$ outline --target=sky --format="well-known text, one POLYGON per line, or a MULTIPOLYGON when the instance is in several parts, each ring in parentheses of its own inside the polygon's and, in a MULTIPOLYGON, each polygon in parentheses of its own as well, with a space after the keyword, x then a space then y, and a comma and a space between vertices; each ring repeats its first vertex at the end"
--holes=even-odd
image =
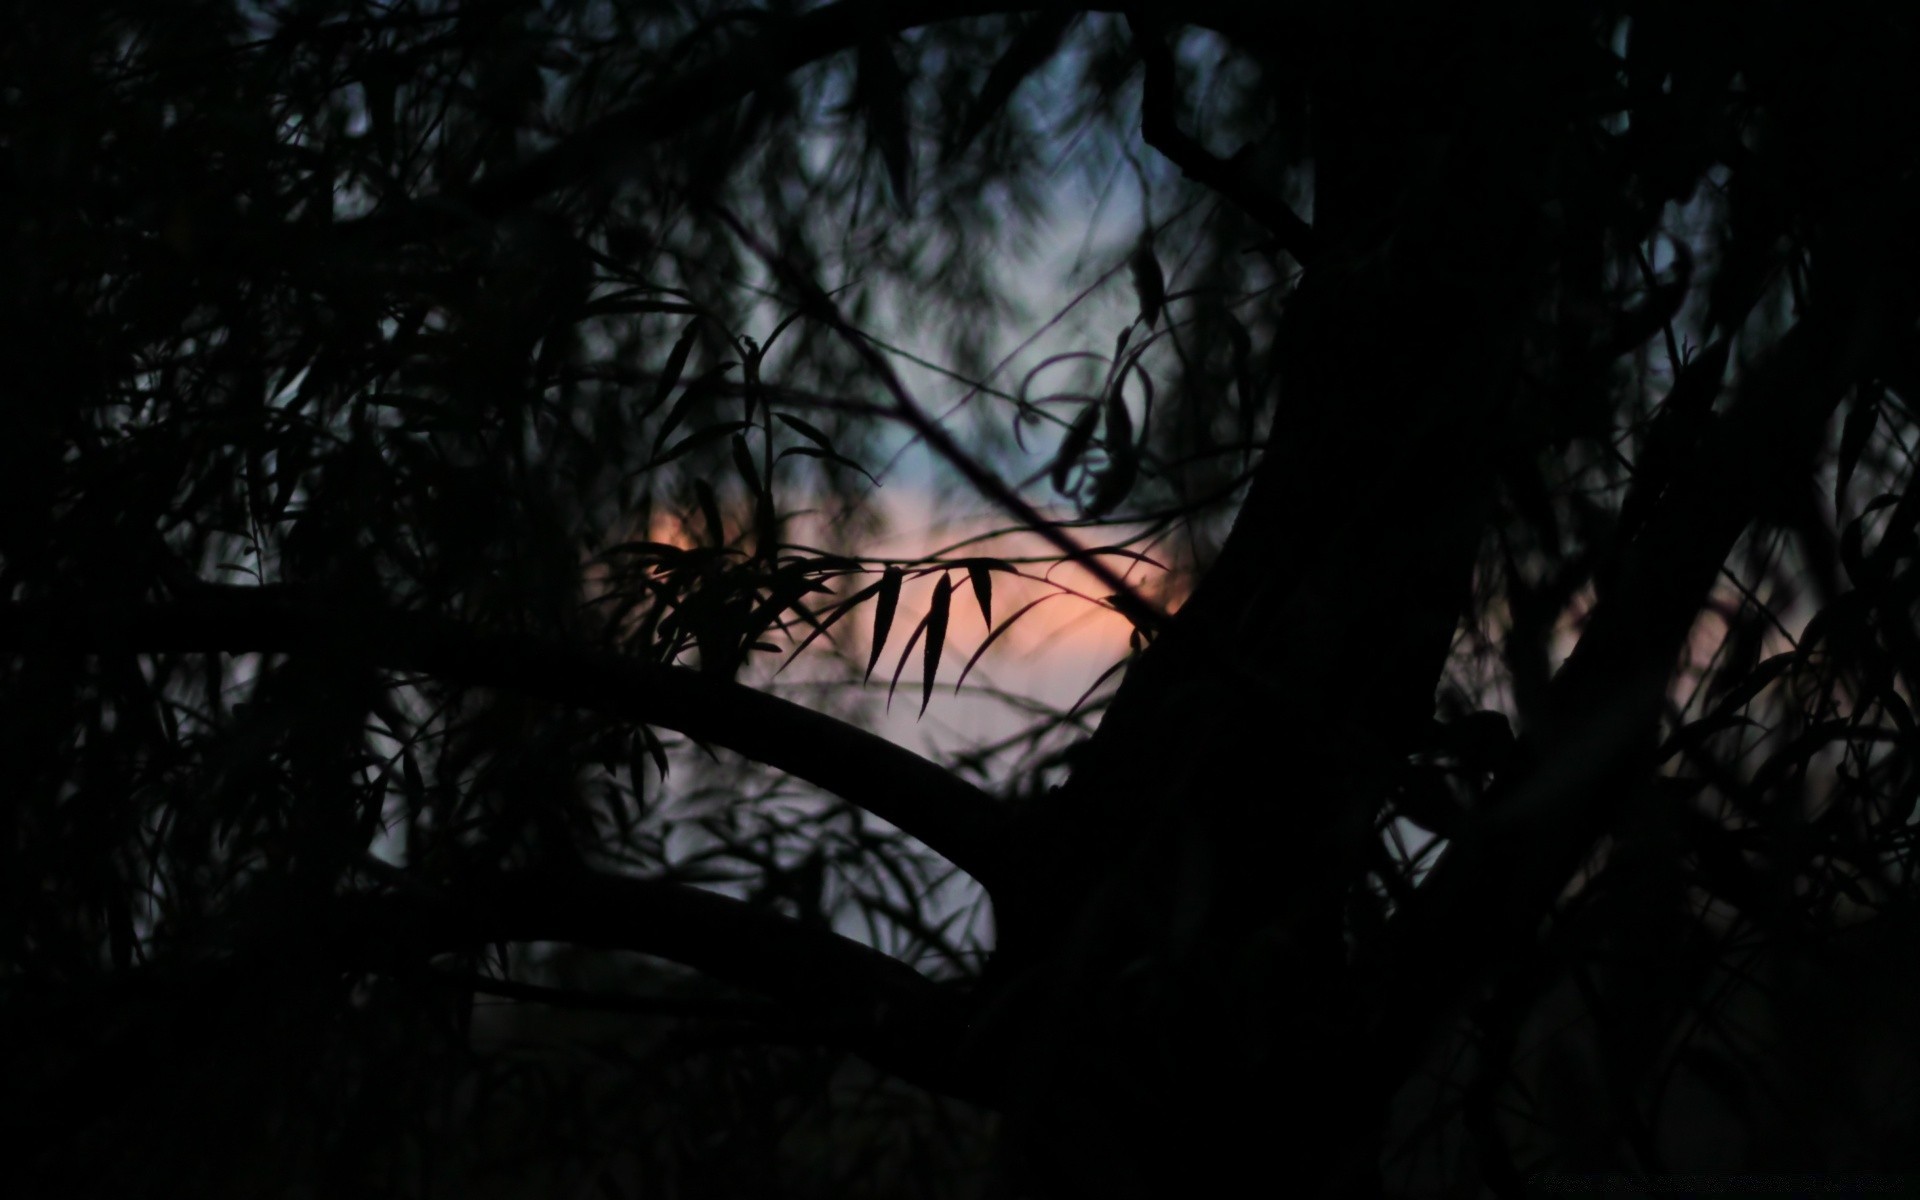
MULTIPOLYGON (((891 704, 879 703, 909 637, 926 612, 935 578, 927 576, 907 582, 870 695, 876 702, 855 716, 861 726, 936 760, 1011 735, 1031 723, 1031 713, 991 694, 995 691, 1061 709, 1074 704, 1106 673, 1102 694, 1121 677, 1113 668, 1129 653, 1130 622, 1087 598, 1107 593, 1081 566, 1041 562, 1021 569, 1084 595, 1056 595, 1032 608, 987 650, 956 695, 953 684, 989 632, 965 572, 955 571, 949 632, 931 702, 921 714, 922 648, 912 649, 891 704)), ((1115 338, 1138 314, 1125 263, 1142 223, 1139 185, 1130 168, 1101 184, 1070 170, 1059 173, 1051 200, 1051 218, 1037 234, 1037 253, 1008 261, 1005 280, 1027 313, 998 329, 993 352, 1007 361, 992 383, 1013 391, 1025 373, 1051 355, 1077 350, 1110 356, 1115 338)), ((1014 521, 956 479, 955 473, 902 431, 892 448, 863 463, 882 480, 869 497, 885 518, 886 533, 859 545, 862 556, 909 559, 1011 526, 1014 521)), ((845 677, 815 646, 776 675, 782 656, 766 655, 747 667, 740 680, 824 711, 845 711, 845 697, 827 691, 845 677)), ((904 359, 893 360, 902 381, 924 411, 945 414, 969 388, 904 359)), ((980 541, 945 557, 1059 557, 1037 534, 1019 533, 980 541)), ((994 574, 993 617, 996 626, 1028 603, 1059 590, 1043 582, 994 574)), ((959 877, 923 900, 933 920, 964 909, 982 921, 978 888, 959 877)), ((942 361, 937 328, 918 335, 882 327, 870 332, 929 361, 942 361)), ((864 661, 874 618, 871 603, 835 627, 858 661, 864 661)), ((1057 435, 1042 432, 1028 441, 1037 456, 1025 463, 995 463, 1003 478, 1015 485, 1050 457, 1057 435)), ((1115 557, 1114 568, 1150 593, 1159 571, 1115 557)), ((1132 530, 1077 531, 1083 546, 1122 543, 1132 530)), ((1024 495, 1050 515, 1076 515, 1050 493, 1029 489, 1024 495)), ((835 927, 858 940, 871 940, 857 913, 843 912, 835 927)), ((787 531, 792 541, 811 542, 804 527, 787 531)), ((845 595, 872 580, 858 578, 837 590, 845 595)), ((1136 145, 1145 165, 1153 157, 1136 145)))
MULTIPOLYGON (((975 691, 982 684, 1052 705, 1069 705, 1127 652, 1131 624, 1114 612, 1072 595, 1047 600, 1030 611, 992 646, 967 678, 968 693, 956 697, 952 683, 988 632, 963 572, 956 572, 952 622, 933 701, 920 716, 921 651, 916 646, 891 707, 875 715, 875 731, 918 752, 938 754, 1011 732, 1022 723, 1016 711, 975 691)), ((1015 391, 1025 373, 1052 355, 1081 350, 1110 356, 1116 335, 1134 319, 1138 309, 1124 265, 1142 226, 1141 192, 1134 172, 1125 165, 1102 181, 1090 181, 1077 169, 1062 169, 1055 177, 1048 220, 1035 237, 1037 253, 1007 257, 1002 277, 1025 316, 996 330, 992 350, 1004 367, 988 382, 1015 391)), ((959 482, 954 472, 902 429, 866 465, 883 484, 869 493, 889 532, 858 547, 863 556, 913 558, 1008 527, 1013 520, 959 482)), ((920 407, 929 413, 946 414, 970 392, 968 386, 900 357, 893 366, 920 407)), ((908 581, 876 680, 889 675, 926 608, 935 582, 927 577, 908 581)), ((982 541, 948 555, 1008 558, 1059 553, 1039 537, 1027 534, 982 541)), ((993 613, 996 624, 1054 588, 995 574, 993 613)), ((870 332, 931 362, 943 361, 939 328, 914 333, 882 326, 870 332)), ((1058 436, 1044 430, 1027 438, 1037 457, 993 465, 1013 485, 1047 461, 1058 436)), ((1107 593, 1083 568, 1070 564, 1022 568, 1094 597, 1107 593)), ((805 658, 774 678, 766 668, 744 679, 805 701, 805 658)), ((1160 571, 1114 557, 1113 567, 1150 590, 1160 571)), ((1075 536, 1088 546, 1115 544, 1131 530, 1080 530, 1075 536)), ((849 618, 853 644, 864 650, 873 615, 864 611, 849 618)), ((1051 515, 1074 516, 1069 505, 1029 489, 1025 496, 1051 515)), ((1035 380, 1035 395, 1064 386, 1069 377, 1059 367, 1035 380)), ((1166 166, 1138 144, 1134 150, 1150 173, 1166 166)), ((770 329, 779 315, 770 309, 765 322, 770 329)), ((802 529, 791 540, 810 541, 802 529)))

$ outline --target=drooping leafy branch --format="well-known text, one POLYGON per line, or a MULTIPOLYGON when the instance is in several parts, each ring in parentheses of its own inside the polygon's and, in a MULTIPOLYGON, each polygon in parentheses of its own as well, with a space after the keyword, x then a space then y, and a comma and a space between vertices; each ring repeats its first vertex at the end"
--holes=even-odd
POLYGON ((508 690, 530 698, 666 728, 785 771, 827 790, 900 827, 983 882, 993 881, 996 844, 1003 835, 1004 815, 989 796, 918 755, 865 730, 756 689, 693 670, 586 651, 530 637, 477 634, 440 618, 358 607, 284 589, 203 585, 177 601, 95 613, 17 604, 0 616, 0 647, 16 653, 27 645, 57 646, 79 653, 313 654, 358 658, 387 671, 418 672, 455 684, 508 690))

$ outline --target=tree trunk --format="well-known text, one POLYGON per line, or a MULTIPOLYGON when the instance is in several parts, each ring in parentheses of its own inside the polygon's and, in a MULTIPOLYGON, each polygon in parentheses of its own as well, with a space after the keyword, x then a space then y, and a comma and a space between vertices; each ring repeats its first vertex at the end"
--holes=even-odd
MULTIPOLYGON (((1438 69, 1414 70, 1389 39, 1363 61, 1329 63, 1315 227, 1328 233, 1328 261, 1309 269, 1283 316, 1279 407, 1268 453, 1218 560, 1171 626, 1135 663, 1071 779, 1029 824, 1031 875, 1045 875, 1044 893, 998 896, 1000 972, 1025 993, 1020 1049, 1011 1054, 1010 1113, 1026 1147, 1060 1194, 1145 1195, 1222 1192, 1246 1178, 1283 1178, 1302 1195, 1374 1192, 1379 1125, 1394 1082, 1366 1069, 1370 976, 1349 945, 1355 922, 1368 922, 1376 820, 1400 770, 1430 728, 1436 686, 1465 604, 1504 445, 1523 316, 1537 285, 1530 199, 1484 186, 1518 173, 1480 171, 1490 146, 1538 153, 1543 123, 1497 97, 1464 98, 1448 135, 1409 126, 1427 109, 1379 94, 1439 88, 1438 69), (1366 147, 1365 160, 1337 158, 1339 147, 1366 147)), ((1452 57, 1444 43, 1426 45, 1444 67, 1452 57)))

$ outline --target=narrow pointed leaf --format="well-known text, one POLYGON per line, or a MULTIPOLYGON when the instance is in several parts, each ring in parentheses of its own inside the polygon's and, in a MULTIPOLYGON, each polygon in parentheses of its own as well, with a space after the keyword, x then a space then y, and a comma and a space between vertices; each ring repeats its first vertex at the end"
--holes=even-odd
POLYGON ((750 490, 757 496, 763 492, 758 472, 753 462, 751 452, 743 436, 737 433, 731 438, 731 446, 734 463, 750 490))
POLYGON ((773 558, 779 549, 778 539, 779 523, 772 490, 762 490, 758 493, 755 508, 755 520, 756 554, 768 559, 773 558))
POLYGON ((1125 377, 1123 370, 1111 387, 1107 401, 1106 442, 1110 464, 1100 476, 1093 496, 1086 506, 1086 514, 1091 517, 1105 516, 1119 506, 1131 492, 1138 476, 1139 458, 1133 439, 1131 415, 1125 401, 1121 384, 1125 377))
POLYGON ((927 621, 927 641, 925 651, 923 687, 923 700, 919 715, 923 716, 929 704, 949 622, 952 591, 950 577, 943 573, 936 584, 927 621))
POLYGON ((1106 442, 1110 453, 1117 453, 1124 449, 1131 449, 1133 445, 1133 428, 1131 414, 1124 397, 1122 384, 1127 373, 1123 370, 1115 379, 1106 400, 1106 442))
POLYGON ((699 331, 700 325, 697 319, 690 322, 671 349, 661 375, 657 381, 654 393, 641 415, 649 415, 665 403, 680 379, 699 331))
POLYGON ((1133 656, 1129 655, 1117 660, 1102 672, 1076 700, 1066 713, 1068 717, 1073 716, 1099 688, 1105 682, 1132 660, 1133 656))
POLYGON ((849 467, 864 476, 877 488, 883 487, 882 483, 859 463, 835 452, 811 447, 794 446, 783 450, 777 457, 776 461, 795 455, 819 459, 830 464, 849 467))
POLYGON ((725 527, 714 491, 704 479, 695 479, 694 484, 698 503, 708 527, 709 540, 714 548, 724 548, 726 544, 725 527))
POLYGON ((887 706, 889 710, 897 685, 906 665, 921 637, 926 633, 928 626, 928 618, 923 617, 914 630, 896 665, 889 684, 887 706))
POLYGON ((878 586, 878 595, 870 655, 864 679, 870 677, 881 655, 897 609, 903 576, 898 568, 887 568, 878 586))
POLYGON ((668 412, 656 436, 651 455, 657 459, 668 438, 681 423, 706 391, 704 384, 708 377, 702 376, 689 383, 679 399, 668 412))
POLYGON ((991 610, 992 600, 992 588, 991 569, 983 563, 978 561, 969 564, 967 568, 971 585, 980 608, 985 625, 991 630, 992 624, 991 610))
POLYGON ((1133 284, 1140 307, 1141 318, 1149 329, 1154 328, 1165 301, 1165 280, 1149 234, 1142 232, 1129 261, 1133 284))
POLYGON ((726 422, 697 431, 680 440, 664 451, 657 453, 648 465, 649 468, 665 464, 682 456, 697 447, 730 435, 748 427, 745 421, 726 422))
POLYGON ((907 116, 908 82, 890 47, 881 38, 869 38, 861 43, 859 50, 859 80, 860 105, 870 137, 886 168, 896 203, 903 213, 911 210, 911 147, 907 116))
POLYGON ((744 416, 749 425, 753 422, 763 389, 760 372, 763 350, 750 335, 738 335, 737 348, 741 355, 744 410, 744 416))
POLYGON ((1020 576, 1021 572, 1011 563, 1002 559, 984 556, 980 556, 965 560, 967 566, 977 566, 990 571, 995 571, 1020 576))
POLYGON ((1167 570, 1166 566, 1150 556, 1121 546, 1107 546, 1090 549, 1088 553, 1096 555, 1115 555, 1152 566, 1162 570, 1167 570))
POLYGON ((796 416, 783 412, 774 412, 774 416, 789 427, 808 439, 824 450, 830 453, 837 453, 832 443, 825 433, 810 423, 796 416))
POLYGON ((1070 428, 1051 467, 1051 483, 1057 493, 1066 494, 1071 469, 1084 454, 1091 442, 1101 410, 1099 403, 1089 403, 1070 428))
POLYGON ((998 627, 994 629, 976 650, 965 665, 955 685, 955 692, 958 693, 967 676, 992 644, 1000 638, 1021 617, 1042 603, 1057 598, 1067 593, 1051 593, 1028 603, 1009 617, 998 627))
POLYGON ((859 604, 879 592, 882 583, 877 582, 862 589, 843 601, 822 621, 815 622, 813 631, 795 648, 776 673, 783 670, 816 639, 826 634, 832 626, 859 604))
POLYGON ((1804 657, 1799 651, 1790 650, 1772 656, 1756 665, 1742 682, 1727 693, 1718 706, 1721 712, 1732 712, 1743 708, 1766 687, 1775 681, 1790 668, 1803 661, 1804 657))
POLYGON ((425 796, 425 786, 422 773, 411 748, 403 750, 402 755, 403 776, 409 799, 417 804, 423 801, 425 796))
POLYGON ((1085 506, 1085 515, 1094 518, 1107 516, 1129 496, 1138 477, 1138 458, 1130 446, 1125 452, 1117 454, 1106 471, 1101 474, 1092 497, 1085 506))

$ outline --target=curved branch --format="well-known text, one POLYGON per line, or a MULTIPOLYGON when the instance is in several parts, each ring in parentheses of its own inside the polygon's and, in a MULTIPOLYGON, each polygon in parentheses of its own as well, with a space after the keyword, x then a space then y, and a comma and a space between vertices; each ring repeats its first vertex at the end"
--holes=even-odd
POLYGON ((514 998, 671 1018, 716 1018, 810 1044, 846 1049, 914 1084, 965 1099, 993 1102, 982 1072, 969 1066, 962 1053, 969 1011, 965 997, 866 945, 718 894, 672 883, 587 872, 560 874, 527 871, 470 875, 444 888, 395 889, 279 908, 250 906, 240 937, 221 954, 166 954, 108 978, 92 979, 54 995, 24 991, 3 997, 10 1029, 32 1029, 34 1037, 97 1045, 38 1110, 48 1129, 70 1128, 99 1103, 92 1062, 123 1070, 154 1047, 171 1044, 199 1020, 217 1021, 227 1005, 271 1003, 271 989, 332 974, 391 973, 514 998), (445 974, 428 964, 439 955, 533 940, 639 953, 680 964, 763 999, 601 996, 445 974))
MULTIPOLYGON (((550 941, 648 954, 696 969, 706 976, 774 999, 819 1032, 824 1043, 844 1046, 906 1080, 948 1094, 976 1098, 979 1090, 954 1054, 966 1030, 967 1008, 953 992, 883 953, 824 929, 815 929, 720 894, 678 884, 591 872, 550 873, 528 872, 477 876, 442 895, 409 892, 345 897, 317 920, 326 950, 343 961, 404 967, 435 954, 504 942, 550 941)), ((286 945, 283 931, 272 944, 286 945)))
POLYGON ((84 650, 111 648, 134 652, 323 653, 357 658, 388 669, 416 671, 448 682, 501 689, 677 731, 694 739, 726 748, 810 782, 897 826, 991 888, 996 882, 1005 813, 992 797, 918 754, 853 725, 739 683, 679 667, 638 661, 530 636, 481 634, 445 618, 371 608, 352 608, 282 589, 203 584, 181 599, 116 610, 57 609, 32 603, 0 607, 0 649, 13 651, 49 639, 84 650))
POLYGON ((1143 140, 1180 168, 1183 174, 1233 203, 1273 234, 1279 246, 1304 268, 1321 260, 1324 248, 1316 231, 1282 200, 1269 192, 1249 172, 1241 155, 1223 160, 1179 128, 1175 110, 1176 83, 1173 56, 1162 37, 1162 21, 1134 12, 1128 16, 1145 69, 1141 127, 1143 140))
POLYGON ((451 986, 463 988, 477 994, 559 1009, 641 1016, 769 1024, 777 1022, 784 1010, 768 1001, 640 995, 557 987, 488 976, 477 973, 449 973, 435 976, 451 986))

